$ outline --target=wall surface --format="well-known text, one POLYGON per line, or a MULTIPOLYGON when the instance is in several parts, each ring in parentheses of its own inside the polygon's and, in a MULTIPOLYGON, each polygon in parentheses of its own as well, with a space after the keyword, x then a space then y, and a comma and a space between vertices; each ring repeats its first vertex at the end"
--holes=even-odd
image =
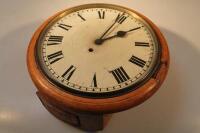
POLYGON ((199 86, 200 64, 200 19, 199 15, 200 11, 200 0, 111 0, 103 0, 99 1, 95 0, 23 0, 0 0, 0 87, 0 133, 83 133, 83 132, 61 122, 47 112, 41 104, 35 94, 36 90, 28 74, 26 64, 26 52, 29 41, 33 33, 42 22, 50 16, 63 9, 79 4, 95 2, 101 2, 118 4, 132 8, 140 12, 150 18, 154 23, 158 25, 168 41, 171 54, 171 65, 168 77, 159 91, 145 103, 135 108, 114 115, 109 124, 104 130, 98 133, 200 133, 200 90, 199 86))

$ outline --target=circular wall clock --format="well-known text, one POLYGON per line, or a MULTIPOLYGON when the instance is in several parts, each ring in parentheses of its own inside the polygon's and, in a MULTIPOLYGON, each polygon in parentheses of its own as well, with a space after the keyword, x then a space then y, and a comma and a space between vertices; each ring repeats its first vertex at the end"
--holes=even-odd
POLYGON ((38 90, 37 94, 45 107, 58 118, 84 130, 94 131, 103 129, 109 114, 128 109, 142 103, 155 93, 159 88, 165 79, 169 65, 169 53, 166 41, 158 28, 148 19, 144 16, 131 9, 115 5, 107 4, 89 4, 71 8, 58 13, 46 21, 35 33, 29 45, 27 57, 27 62, 30 75, 38 90))

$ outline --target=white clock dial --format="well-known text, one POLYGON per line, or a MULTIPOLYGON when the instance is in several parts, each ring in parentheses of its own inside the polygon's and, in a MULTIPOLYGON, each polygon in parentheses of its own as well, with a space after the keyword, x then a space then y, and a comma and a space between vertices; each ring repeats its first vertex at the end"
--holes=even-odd
POLYGON ((148 24, 139 16, 132 12, 127 12, 126 10, 122 10, 106 8, 91 8, 76 9, 70 12, 64 13, 55 18, 53 22, 48 25, 40 37, 37 50, 38 57, 41 68, 50 79, 62 86, 63 89, 67 91, 73 90, 79 92, 84 92, 93 94, 97 93, 104 94, 102 93, 113 92, 125 89, 130 87, 145 79, 155 68, 156 62, 158 58, 158 43, 155 34, 148 24))

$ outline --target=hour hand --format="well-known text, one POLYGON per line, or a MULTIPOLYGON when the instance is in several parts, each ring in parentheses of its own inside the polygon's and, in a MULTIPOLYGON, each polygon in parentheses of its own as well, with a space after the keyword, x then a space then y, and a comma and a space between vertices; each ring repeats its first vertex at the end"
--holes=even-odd
POLYGON ((94 42, 98 45, 104 44, 102 43, 105 42, 105 41, 108 40, 118 37, 121 37, 122 38, 126 36, 126 34, 132 31, 134 31, 139 29, 142 27, 136 27, 138 28, 134 28, 127 31, 118 31, 117 34, 114 35, 103 39, 98 39, 94 42))

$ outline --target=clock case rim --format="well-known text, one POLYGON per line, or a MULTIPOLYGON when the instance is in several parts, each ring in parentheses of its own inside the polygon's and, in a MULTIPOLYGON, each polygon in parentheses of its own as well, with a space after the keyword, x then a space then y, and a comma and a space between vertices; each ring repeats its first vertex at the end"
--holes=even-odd
POLYGON ((42 93, 49 100, 59 106, 63 104, 68 107, 73 109, 80 110, 88 112, 115 112, 127 109, 133 106, 135 106, 143 102, 153 95, 157 90, 160 86, 164 80, 167 74, 169 66, 169 53, 167 43, 164 37, 160 31, 149 19, 137 12, 131 9, 117 5, 109 4, 98 3, 94 4, 90 4, 82 5, 74 7, 66 10, 70 10, 75 8, 94 7, 92 8, 108 7, 116 9, 117 8, 122 8, 133 12, 146 21, 150 26, 153 30, 158 40, 158 44, 161 55, 159 55, 160 58, 157 66, 153 66, 155 67, 151 74, 148 74, 148 79, 147 77, 138 85, 133 84, 134 89, 130 89, 125 92, 115 91, 115 95, 111 92, 103 93, 110 96, 99 97, 97 92, 91 95, 96 97, 91 97, 85 93, 87 95, 75 95, 78 91, 72 91, 73 94, 67 93, 60 88, 58 88, 62 86, 57 85, 54 80, 54 82, 52 82, 58 86, 53 85, 51 80, 48 79, 46 74, 42 73, 42 70, 39 65, 36 56, 37 42, 43 31, 51 21, 61 14, 65 12, 65 10, 60 12, 53 16, 43 23, 41 27, 36 31, 30 42, 27 54, 27 61, 28 69, 32 79, 41 94, 42 93), (77 104, 82 106, 76 106, 77 104))
MULTIPOLYGON (((105 98, 114 97, 128 93, 131 91, 135 91, 137 89, 147 81, 155 74, 157 73, 158 68, 160 64, 161 49, 158 41, 157 43, 157 47, 156 54, 157 56, 154 62, 153 63, 153 68, 142 78, 132 85, 124 88, 122 89, 106 92, 99 92, 101 93, 95 92, 79 91, 75 89, 65 86, 48 75, 45 71, 41 62, 39 60, 43 57, 39 57, 38 53, 39 55, 41 52, 41 48, 38 46, 40 45, 42 40, 44 37, 44 36, 51 26, 57 22, 57 20, 58 20, 63 17, 69 13, 74 12, 77 10, 79 10, 79 7, 74 7, 75 10, 66 9, 68 10, 66 11, 70 10, 69 12, 65 13, 66 10, 65 10, 56 16, 51 19, 41 32, 36 43, 36 48, 35 53, 36 51, 35 57, 38 65, 43 74, 44 74, 49 82, 59 87, 57 88, 68 93, 72 93, 71 94, 83 97, 94 98, 94 99, 99 98, 105 98)), ((101 7, 97 6, 97 8, 107 8, 105 7, 101 7)), ((157 39, 157 37, 158 36, 154 35, 156 37, 153 37, 157 39)), ((151 27, 150 27, 152 31, 153 32, 154 32, 151 27)), ((90 8, 94 8, 95 7, 90 7, 90 8)), ((81 8, 82 6, 84 10, 84 8, 82 5, 81 8)), ((149 26, 148 24, 147 26, 149 26)), ((136 14, 137 16, 137 13, 136 14)))

